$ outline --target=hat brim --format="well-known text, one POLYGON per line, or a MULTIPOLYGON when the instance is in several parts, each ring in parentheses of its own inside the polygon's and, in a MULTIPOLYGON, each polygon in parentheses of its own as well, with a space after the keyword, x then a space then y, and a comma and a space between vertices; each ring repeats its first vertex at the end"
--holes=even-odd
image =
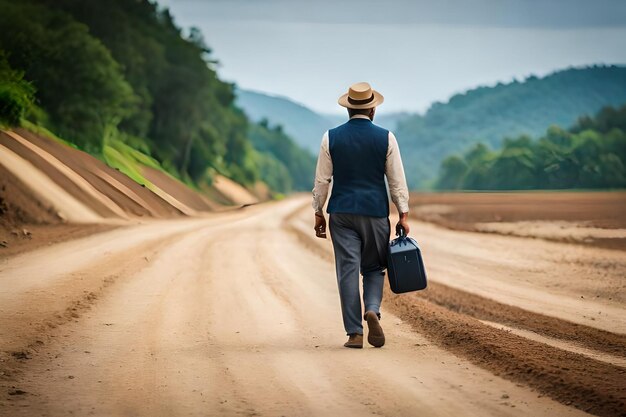
POLYGON ((348 93, 347 93, 338 98, 338 104, 343 107, 354 109, 367 109, 379 106, 381 104, 384 102, 384 97, 380 93, 375 90, 372 90, 374 97, 373 101, 363 104, 351 104, 348 100, 348 93))

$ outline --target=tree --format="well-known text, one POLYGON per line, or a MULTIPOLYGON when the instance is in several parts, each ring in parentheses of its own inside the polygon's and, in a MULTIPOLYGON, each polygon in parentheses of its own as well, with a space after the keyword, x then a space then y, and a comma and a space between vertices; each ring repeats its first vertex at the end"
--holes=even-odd
POLYGON ((436 184, 436 189, 451 190, 462 188, 463 180, 468 168, 467 164, 460 156, 452 155, 443 160, 440 170, 439 178, 436 184))
POLYGON ((78 144, 84 149, 97 152, 101 149, 105 130, 110 125, 116 126, 123 120, 133 114, 136 98, 131 87, 124 79, 120 67, 100 41, 91 36, 87 27, 75 21, 65 13, 32 4, 14 4, 5 0, 0 0, 0 28, 0 49, 8 52, 8 61, 11 66, 23 70, 25 79, 30 80, 37 90, 36 100, 48 114, 55 131, 78 144))
POLYGON ((20 124, 21 120, 32 107, 34 98, 35 90, 32 84, 23 79, 23 72, 14 70, 9 65, 4 54, 0 50, 0 124, 5 124, 11 126, 15 126, 20 124))
POLYGON ((508 147, 502 151, 494 161, 489 171, 490 176, 492 180, 492 185, 494 189, 531 189, 535 187, 535 168, 532 150, 527 148, 513 147, 508 147))
POLYGON ((596 117, 581 117, 575 126, 567 130, 552 125, 543 137, 536 141, 527 136, 520 136, 515 139, 505 139, 501 150, 492 153, 484 144, 478 144, 468 150, 462 158, 455 156, 448 157, 442 163, 436 188, 460 189, 535 189, 602 188, 626 187, 626 133, 622 128, 626 119, 626 105, 617 109, 607 108, 600 111, 596 117))

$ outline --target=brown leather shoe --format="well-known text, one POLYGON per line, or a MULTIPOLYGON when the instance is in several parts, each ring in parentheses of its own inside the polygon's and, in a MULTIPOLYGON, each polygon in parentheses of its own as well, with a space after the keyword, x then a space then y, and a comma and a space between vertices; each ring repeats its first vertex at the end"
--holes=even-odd
POLYGON ((350 348, 362 348, 363 346, 363 335, 361 334, 355 333, 350 335, 348 340, 344 345, 345 347, 350 348))
POLYGON ((376 313, 372 311, 367 311, 365 314, 365 318, 367 322, 369 331, 368 332, 368 343, 375 347, 382 347, 385 343, 385 338, 383 330, 380 325, 378 317, 376 313))

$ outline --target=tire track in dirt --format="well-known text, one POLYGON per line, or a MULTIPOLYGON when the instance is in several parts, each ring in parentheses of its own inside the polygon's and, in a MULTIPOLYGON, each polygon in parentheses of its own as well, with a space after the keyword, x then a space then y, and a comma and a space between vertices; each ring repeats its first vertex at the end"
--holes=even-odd
POLYGON ((514 327, 510 327, 502 324, 484 320, 480 320, 480 322, 495 328, 524 337, 528 339, 570 352, 578 354, 616 366, 626 369, 626 358, 586 348, 576 343, 541 335, 530 330, 525 330, 514 327))
POLYGON ((109 289, 121 279, 133 276, 150 265, 150 261, 169 245, 187 232, 182 231, 168 236, 157 242, 153 240, 148 241, 129 249, 105 258, 80 269, 71 272, 72 281, 71 285, 54 283, 49 288, 25 295, 24 300, 18 300, 9 308, 16 313, 7 318, 10 322, 1 323, 3 330, 11 334, 2 345, 0 371, 3 382, 0 382, 0 387, 7 388, 17 380, 26 361, 39 353, 62 332, 63 327, 69 323, 76 322, 102 297, 106 295, 109 289), (108 271, 104 275, 101 271, 108 271))
POLYGON ((440 283, 430 283, 427 291, 414 294, 414 296, 428 300, 451 311, 470 316, 480 320, 485 320, 541 334, 550 337, 570 341, 591 349, 626 358, 626 335, 617 334, 594 328, 531 312, 518 307, 500 303, 484 297, 459 290, 440 283))
POLYGON ((187 219, 174 222, 150 222, 145 225, 131 226, 133 237, 129 239, 129 233, 123 229, 117 229, 110 232, 63 243, 61 250, 50 247, 23 254, 7 260, 0 268, 0 283, 5 291, 0 291, 0 361, 0 391, 12 392, 29 360, 38 356, 62 336, 67 337, 67 324, 76 323, 102 298, 107 296, 113 289, 152 265, 153 260, 171 245, 185 237, 193 229, 200 227, 211 227, 219 229, 223 220, 240 221, 244 212, 227 212, 210 219, 187 219), (53 262, 61 259, 60 263, 46 267, 46 262, 53 262), (56 251, 63 254, 55 256, 56 251))
POLYGON ((495 329, 482 323, 475 319, 450 310, 414 296, 399 296, 392 293, 386 285, 385 292, 385 306, 435 343, 502 377, 528 385, 562 403, 599 416, 609 416, 624 415, 626 411, 626 396, 625 392, 626 370, 615 366, 527 339, 502 330, 495 329))
MULTIPOLYGON (((428 290, 421 293, 400 295, 392 294, 386 282, 383 309, 388 309, 436 344, 504 378, 525 384, 562 403, 599 416, 626 415, 626 370, 591 358, 531 340, 481 323, 480 319, 516 326, 552 337, 578 342, 593 349, 621 356, 625 355, 626 345, 624 336, 528 311, 430 281, 428 290)), ((316 242, 312 231, 307 233, 298 220, 308 208, 303 205, 285 219, 285 228, 296 235, 305 246, 327 261, 332 261, 333 257, 329 246, 324 247, 316 242)))

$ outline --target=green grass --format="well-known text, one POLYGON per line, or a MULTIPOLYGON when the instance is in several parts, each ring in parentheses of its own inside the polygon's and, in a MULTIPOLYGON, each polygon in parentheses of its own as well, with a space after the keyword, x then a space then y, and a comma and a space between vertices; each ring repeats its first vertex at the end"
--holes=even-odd
POLYGON ((137 163, 135 159, 119 151, 112 146, 106 145, 103 150, 103 156, 106 164, 113 168, 117 169, 121 172, 125 174, 139 184, 152 185, 142 174, 140 164, 137 163))
POLYGON ((157 160, 126 144, 118 140, 110 140, 105 147, 110 147, 116 150, 123 155, 128 159, 133 160, 141 164, 158 170, 163 171, 163 169, 157 160))
MULTIPOLYGON (((155 186, 143 175, 142 167, 149 167, 155 169, 197 191, 202 192, 199 186, 187 177, 181 178, 168 170, 155 159, 148 155, 130 146, 119 138, 109 138, 103 147, 102 154, 91 154, 111 167, 120 171, 139 184, 144 185, 148 188, 154 190, 155 186)), ((20 126, 32 132, 49 138, 57 142, 75 149, 82 151, 79 147, 72 143, 57 136, 46 128, 25 119, 22 119, 20 126)), ((274 199, 283 199, 285 196, 281 193, 272 195, 274 199)))
MULTIPOLYGON (((152 184, 142 175, 141 166, 147 166, 156 169, 170 175, 161 166, 157 160, 127 145, 120 140, 114 139, 106 141, 107 143, 103 148, 102 154, 91 155, 101 160, 111 167, 116 169, 125 174, 136 182, 151 188, 152 184)), ((57 142, 66 145, 75 149, 82 150, 74 144, 59 137, 49 130, 44 127, 33 123, 23 118, 21 124, 22 127, 37 134, 48 137, 57 142)))
POLYGON ((146 166, 152 168, 161 172, 175 180, 182 182, 193 189, 198 189, 196 185, 191 180, 183 181, 164 169, 157 160, 132 147, 117 139, 109 139, 103 149, 103 154, 106 164, 113 168, 117 169, 128 176, 136 182, 140 184, 145 184, 145 186, 154 191, 155 187, 149 180, 145 178, 142 172, 142 167, 146 166))
POLYGON ((44 127, 33 123, 25 119, 22 119, 20 125, 24 128, 34 133, 44 136, 48 137, 62 144, 66 145, 75 149, 80 149, 76 145, 59 137, 44 127))

